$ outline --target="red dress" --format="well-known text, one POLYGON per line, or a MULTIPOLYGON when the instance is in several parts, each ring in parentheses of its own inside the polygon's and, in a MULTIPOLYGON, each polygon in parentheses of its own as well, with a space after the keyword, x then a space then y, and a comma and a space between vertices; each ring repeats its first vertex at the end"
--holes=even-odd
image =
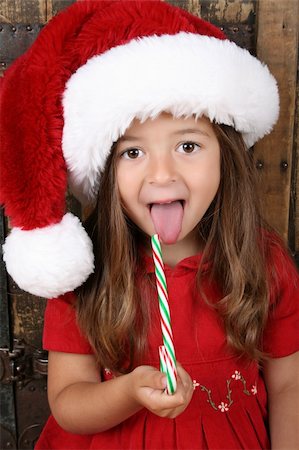
MULTIPOLYGON (((160 449, 226 449, 270 449, 267 415, 267 395, 262 374, 256 363, 241 358, 228 349, 222 322, 214 309, 207 305, 195 288, 195 279, 200 255, 183 259, 174 269, 165 267, 168 286, 172 325, 177 358, 194 381, 195 390, 191 402, 185 411, 175 419, 163 419, 144 409, 114 428, 94 435, 75 435, 62 430, 51 415, 36 445, 36 450, 55 449, 111 449, 115 450, 160 449)), ((299 277, 296 269, 284 251, 275 246, 273 257, 279 273, 280 290, 271 299, 271 310, 264 336, 264 351, 270 353, 272 357, 281 357, 289 355, 299 350, 299 277)), ((44 347, 49 350, 83 354, 92 353, 92 349, 77 327, 74 310, 70 305, 74 300, 74 294, 68 294, 61 298, 49 301, 46 309, 44 335, 44 347)), ((158 313, 154 315, 148 347, 148 353, 144 359, 144 364, 159 367, 158 348, 161 343, 161 333, 158 313)), ((221 296, 219 288, 211 282, 206 289, 210 301, 217 301, 221 296)), ((146 257, 147 269, 154 281, 153 264, 150 258, 146 257)), ((113 376, 108 370, 104 370, 104 379, 107 380, 113 376)), ((152 304, 157 305, 157 295, 153 289, 152 304)), ((208 264, 203 269, 208 271, 208 264)))

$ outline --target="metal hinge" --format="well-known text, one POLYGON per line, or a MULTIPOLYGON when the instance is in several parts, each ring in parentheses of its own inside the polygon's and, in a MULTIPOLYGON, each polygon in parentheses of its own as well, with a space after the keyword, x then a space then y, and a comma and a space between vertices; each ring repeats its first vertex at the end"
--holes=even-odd
POLYGON ((8 347, 0 348, 0 383, 5 384, 9 384, 15 382, 20 386, 23 386, 34 379, 47 375, 47 369, 48 363, 47 352, 39 349, 35 349, 25 344, 25 341, 15 340, 12 351, 8 347))

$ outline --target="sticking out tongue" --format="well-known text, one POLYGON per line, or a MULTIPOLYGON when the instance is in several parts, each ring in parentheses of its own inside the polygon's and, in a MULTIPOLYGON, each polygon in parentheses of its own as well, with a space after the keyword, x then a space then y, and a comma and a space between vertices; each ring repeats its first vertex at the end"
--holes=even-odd
POLYGON ((174 244, 178 237, 182 227, 183 213, 183 207, 180 201, 174 201, 174 202, 162 204, 153 204, 151 208, 151 217, 155 227, 156 232, 164 244, 174 244))

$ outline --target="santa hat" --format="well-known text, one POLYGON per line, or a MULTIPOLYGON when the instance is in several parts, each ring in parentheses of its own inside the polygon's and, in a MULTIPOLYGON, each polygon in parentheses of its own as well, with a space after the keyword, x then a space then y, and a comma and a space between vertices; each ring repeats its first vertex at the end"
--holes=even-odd
POLYGON ((247 145, 251 146, 260 138, 270 132, 278 117, 279 105, 277 86, 267 67, 245 50, 228 40, 218 28, 180 9, 160 1, 114 1, 79 1, 57 16, 42 30, 32 47, 7 70, 2 84, 1 107, 1 167, 0 200, 4 205, 13 227, 3 247, 7 270, 21 288, 33 294, 49 298, 58 296, 81 285, 94 269, 92 244, 78 218, 65 211, 65 197, 68 178, 71 187, 79 197, 92 201, 97 195, 100 171, 103 167, 113 144, 126 130, 134 118, 142 120, 155 117, 163 111, 172 113, 176 117, 206 115, 211 121, 232 126, 242 134, 247 145))

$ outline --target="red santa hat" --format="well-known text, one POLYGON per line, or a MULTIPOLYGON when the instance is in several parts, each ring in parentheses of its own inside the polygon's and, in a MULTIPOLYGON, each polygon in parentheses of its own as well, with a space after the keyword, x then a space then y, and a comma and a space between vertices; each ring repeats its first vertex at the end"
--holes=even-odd
POLYGON ((7 270, 21 288, 33 294, 49 298, 58 296, 81 285, 95 268, 91 242, 77 217, 65 212, 65 199, 67 180, 79 198, 92 201, 97 195, 100 174, 113 144, 126 130, 134 118, 144 120, 158 116, 162 111, 169 112, 176 117, 206 115, 211 121, 232 126, 242 134, 247 145, 251 146, 271 130, 278 117, 279 105, 277 85, 268 68, 248 52, 227 39, 219 29, 181 9, 160 1, 79 1, 54 18, 41 32, 32 47, 8 69, 2 83, 1 106, 1 167, 0 200, 11 220, 12 229, 3 247, 7 270))

